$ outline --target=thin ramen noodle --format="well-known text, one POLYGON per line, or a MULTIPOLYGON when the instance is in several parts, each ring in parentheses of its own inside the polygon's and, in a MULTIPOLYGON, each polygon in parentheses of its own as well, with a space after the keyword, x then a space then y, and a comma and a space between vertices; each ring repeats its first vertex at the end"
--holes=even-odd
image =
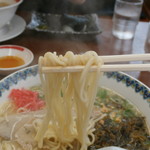
POLYGON ((76 149, 86 150, 89 145, 93 143, 94 139, 93 130, 94 132, 94 120, 90 117, 96 95, 97 90, 97 86, 100 73, 100 67, 102 64, 102 60, 100 60, 95 52, 88 52, 82 55, 75 55, 71 52, 67 52, 64 57, 63 55, 57 56, 56 53, 51 53, 49 52, 44 55, 44 57, 40 57, 39 62, 39 70, 46 101, 47 113, 39 129, 35 138, 38 142, 38 145, 41 149, 43 146, 43 142, 46 135, 51 139, 52 139, 50 149, 65 149, 69 147, 73 149, 76 149), (70 72, 62 73, 44 73, 41 71, 43 66, 44 67, 63 66, 61 67, 70 66, 76 66, 79 65, 86 66, 82 72, 68 73, 70 72), (97 72, 90 72, 89 70, 92 65, 97 65, 97 72), (51 133, 47 133, 49 126, 52 130, 51 133), (73 143, 76 142, 76 147, 74 148, 73 143))

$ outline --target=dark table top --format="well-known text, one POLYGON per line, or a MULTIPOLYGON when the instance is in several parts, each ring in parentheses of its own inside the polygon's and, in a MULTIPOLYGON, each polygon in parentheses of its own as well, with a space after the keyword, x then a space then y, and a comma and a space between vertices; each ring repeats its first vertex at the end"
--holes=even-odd
MULTIPOLYGON (((20 35, 17 37, 7 41, 3 42, 0 43, 1 45, 8 44, 13 44, 22 46, 26 47, 31 50, 34 54, 34 60, 31 65, 37 64, 39 56, 44 54, 45 52, 49 51, 53 52, 55 51, 59 54, 65 54, 66 51, 72 51, 77 54, 87 52, 85 51, 91 50, 95 51, 100 55, 107 55, 128 54, 141 54, 146 53, 145 50, 145 43, 147 35, 148 25, 148 24, 149 23, 140 21, 137 27, 136 32, 134 39, 130 40, 120 40, 116 38, 112 35, 112 18, 108 17, 101 17, 99 18, 101 29, 102 29, 102 33, 97 35, 79 36, 73 36, 69 35, 65 36, 52 34, 43 32, 39 32, 27 29, 20 35)), ((150 87, 150 72, 142 71, 144 72, 137 71, 135 72, 128 72, 130 75, 138 79, 148 86, 150 87)), ((26 12, 18 12, 18 16, 19 14, 27 23, 28 24, 31 18, 31 14, 26 12)), ((2 78, 5 76, 1 76, 0 78, 2 78)))

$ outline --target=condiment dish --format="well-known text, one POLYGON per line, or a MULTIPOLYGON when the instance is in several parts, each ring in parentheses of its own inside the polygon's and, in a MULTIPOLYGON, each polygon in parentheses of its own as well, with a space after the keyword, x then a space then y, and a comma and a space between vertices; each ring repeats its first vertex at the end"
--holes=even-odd
POLYGON ((18 70, 28 66, 33 61, 34 57, 33 53, 28 49, 24 47, 16 45, 1 45, 0 48, 0 74, 3 75, 7 75, 18 70))

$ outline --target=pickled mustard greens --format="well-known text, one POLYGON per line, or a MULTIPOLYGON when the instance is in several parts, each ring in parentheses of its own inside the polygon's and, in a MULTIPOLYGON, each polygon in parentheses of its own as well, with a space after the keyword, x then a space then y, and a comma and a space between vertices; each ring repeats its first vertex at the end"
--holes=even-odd
POLYGON ((149 150, 150 146, 150 136, 144 116, 128 101, 116 93, 108 89, 99 89, 98 93, 97 94, 97 98, 94 106, 99 107, 99 108, 103 114, 108 114, 102 120, 98 121, 95 125, 95 129, 96 129, 94 133, 95 137, 95 141, 93 145, 89 147, 89 150, 93 149, 97 149, 102 147, 113 146, 111 145, 116 146, 124 148, 130 150, 149 150))

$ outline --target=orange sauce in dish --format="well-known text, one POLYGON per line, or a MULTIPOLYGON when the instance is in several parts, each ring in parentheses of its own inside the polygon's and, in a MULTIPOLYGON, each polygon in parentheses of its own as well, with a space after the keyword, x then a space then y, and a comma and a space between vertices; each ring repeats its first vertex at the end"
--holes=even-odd
POLYGON ((5 57, 0 57, 0 68, 12 68, 20 66, 24 64, 25 64, 24 60, 21 58, 17 56, 3 56, 5 57))

